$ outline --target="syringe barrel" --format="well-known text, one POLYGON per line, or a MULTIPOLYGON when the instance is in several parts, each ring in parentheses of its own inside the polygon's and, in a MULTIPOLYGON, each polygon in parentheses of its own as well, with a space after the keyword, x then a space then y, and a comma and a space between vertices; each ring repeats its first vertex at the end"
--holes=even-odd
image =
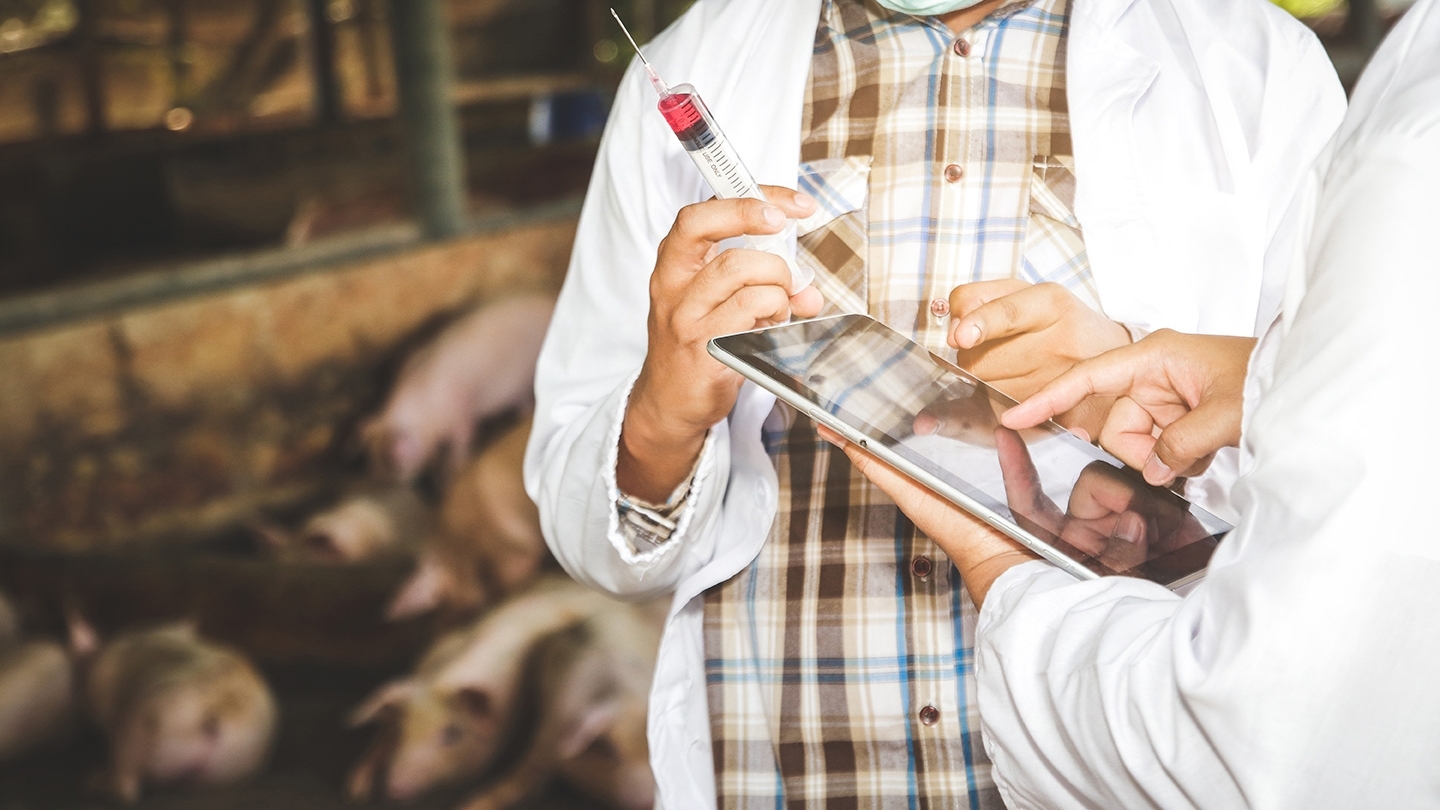
MULTIPOLYGON (((661 98, 658 109, 717 197, 724 199, 748 197, 763 200, 765 196, 695 89, 687 83, 671 87, 669 94, 661 98)), ((795 221, 789 220, 780 234, 746 236, 747 245, 755 249, 773 253, 785 259, 791 272, 792 281, 790 293, 798 292, 813 281, 813 272, 795 262, 789 246, 795 231, 795 221)))

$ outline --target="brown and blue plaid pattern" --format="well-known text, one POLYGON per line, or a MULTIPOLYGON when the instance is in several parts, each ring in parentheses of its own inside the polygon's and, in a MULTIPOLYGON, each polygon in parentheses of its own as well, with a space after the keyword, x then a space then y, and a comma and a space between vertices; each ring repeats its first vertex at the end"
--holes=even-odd
MULTIPOLYGON (((944 554, 816 435, 812 422, 779 404, 765 435, 779 472, 781 503, 768 543, 750 567, 706 595, 706 668, 720 807, 933 808, 1001 807, 980 742, 972 670, 974 608, 944 554)), ((966 58, 953 33, 938 21, 889 12, 870 0, 826 0, 819 24, 808 92, 799 187, 816 197, 821 209, 801 226, 800 259, 813 265, 830 311, 866 311, 945 357, 947 316, 929 306, 962 282, 1009 277, 1062 283, 1093 306, 1097 301, 1078 223, 1071 212, 1074 189, 1064 78, 1067 0, 1013 2, 962 36, 973 46, 966 58)))

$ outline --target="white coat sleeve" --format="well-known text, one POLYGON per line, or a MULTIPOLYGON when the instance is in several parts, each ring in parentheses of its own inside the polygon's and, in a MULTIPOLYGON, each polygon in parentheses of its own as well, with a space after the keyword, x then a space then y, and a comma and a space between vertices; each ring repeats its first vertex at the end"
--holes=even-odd
POLYGON ((1440 151, 1440 60, 1433 59, 1436 78, 1401 100, 1434 113, 1427 123, 1406 119, 1400 135, 1366 132, 1332 164, 1322 189, 1303 297, 1280 337, 1272 382, 1254 409, 1245 440, 1254 467, 1236 487, 1243 522, 1221 543, 1204 582, 1183 601, 1155 585, 1117 578, 1081 583, 1039 562, 1017 567, 996 581, 984 604, 977 632, 978 699, 985 742, 1010 807, 1321 808, 1437 806, 1440 786, 1432 761, 1440 741, 1440 702, 1433 699, 1440 663, 1432 617, 1440 613, 1440 545, 1430 469, 1440 449, 1433 425, 1403 418, 1407 412, 1427 412, 1440 395, 1433 373, 1433 302, 1440 299, 1440 282, 1431 247, 1440 151))
MULTIPOLYGON (((1346 111, 1346 97, 1332 63, 1315 34, 1278 8, 1267 7, 1255 12, 1265 19, 1246 22, 1247 30, 1238 31, 1231 44, 1246 53, 1254 63, 1230 82, 1217 85, 1213 92, 1227 94, 1239 108, 1256 111, 1241 120, 1250 167, 1236 176, 1249 178, 1250 194, 1256 195, 1256 216, 1264 218, 1257 248, 1262 254, 1252 336, 1260 337, 1279 314, 1287 278, 1304 264, 1304 248, 1309 239, 1313 199, 1318 175, 1312 169, 1328 146, 1346 111)), ((1229 495, 1239 474, 1239 453, 1224 447, 1204 474, 1188 480, 1185 496, 1232 523, 1236 520, 1229 495)), ((1126 323, 1132 337, 1145 331, 1126 323)))
POLYGON ((537 366, 536 413, 525 465, 526 488, 538 506, 545 538, 558 561, 575 579, 616 595, 643 598, 672 590, 682 577, 698 568, 710 554, 707 526, 716 519, 728 471, 728 437, 723 423, 710 433, 672 540, 656 548, 636 550, 619 529, 615 464, 627 395, 646 355, 649 282, 659 244, 681 206, 696 201, 694 169, 654 108, 654 94, 634 63, 620 86, 601 142, 567 274, 537 366))

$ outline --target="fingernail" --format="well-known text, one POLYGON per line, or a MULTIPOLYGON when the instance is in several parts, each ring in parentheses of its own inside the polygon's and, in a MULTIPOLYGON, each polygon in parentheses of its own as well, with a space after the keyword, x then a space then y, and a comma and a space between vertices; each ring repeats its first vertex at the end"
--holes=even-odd
POLYGON ((1133 545, 1137 543, 1144 537, 1144 526, 1138 515, 1128 512, 1121 515, 1118 520, 1114 532, 1114 537, 1133 545))
POLYGON ((814 198, 809 195, 802 192, 797 192, 793 201, 799 206, 807 210, 813 210, 817 204, 814 198))
POLYGON ((1158 459, 1157 455, 1152 453, 1146 462, 1143 473, 1145 480, 1151 484, 1161 486, 1169 484, 1175 477, 1171 469, 1158 459))
POLYGON ((779 208, 772 206, 765 206, 763 210, 763 215, 766 223, 774 227, 778 227, 784 224, 786 218, 783 212, 779 208))
POLYGON ((958 340, 959 348, 971 348, 978 344, 981 340, 982 335, 980 326, 977 324, 972 324, 962 329, 958 340))

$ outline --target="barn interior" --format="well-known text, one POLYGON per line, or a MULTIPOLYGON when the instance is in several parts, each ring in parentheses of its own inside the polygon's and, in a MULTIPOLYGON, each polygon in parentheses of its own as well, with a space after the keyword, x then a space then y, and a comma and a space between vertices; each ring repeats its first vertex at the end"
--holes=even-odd
MULTIPOLYGON (((443 609, 396 620, 386 614, 417 566, 413 552, 339 560, 322 548, 277 553, 274 535, 301 536, 304 523, 371 479, 376 457, 364 440, 366 420, 383 411, 414 356, 475 310, 526 293, 553 297, 563 280, 580 206, 613 93, 632 52, 608 12, 612 4, 642 44, 685 11, 688 0, 0 0, 0 592, 13 607, 23 640, 50 640, 78 660, 77 627, 88 628, 100 642, 177 620, 250 659, 279 701, 278 732, 264 766, 249 779, 222 787, 146 789, 137 806, 149 808, 352 807, 347 782, 382 732, 346 720, 376 687, 408 672, 441 635, 474 620, 484 609, 443 609)), ((77 706, 57 732, 11 755, 0 744, 0 810, 106 807, 107 735, 77 706)), ((1407 3, 1388 0, 1290 4, 1319 33, 1347 86, 1407 3)), ((534 731, 537 696, 521 689, 509 742, 490 765, 406 802, 417 808, 453 808, 519 759, 534 731)), ((545 778, 516 808, 601 808, 609 805, 561 778, 545 778)), ((463 449, 474 458, 523 422, 523 407, 487 414, 463 449)), ((408 479, 423 503, 439 509, 449 477, 433 465, 408 479)))

